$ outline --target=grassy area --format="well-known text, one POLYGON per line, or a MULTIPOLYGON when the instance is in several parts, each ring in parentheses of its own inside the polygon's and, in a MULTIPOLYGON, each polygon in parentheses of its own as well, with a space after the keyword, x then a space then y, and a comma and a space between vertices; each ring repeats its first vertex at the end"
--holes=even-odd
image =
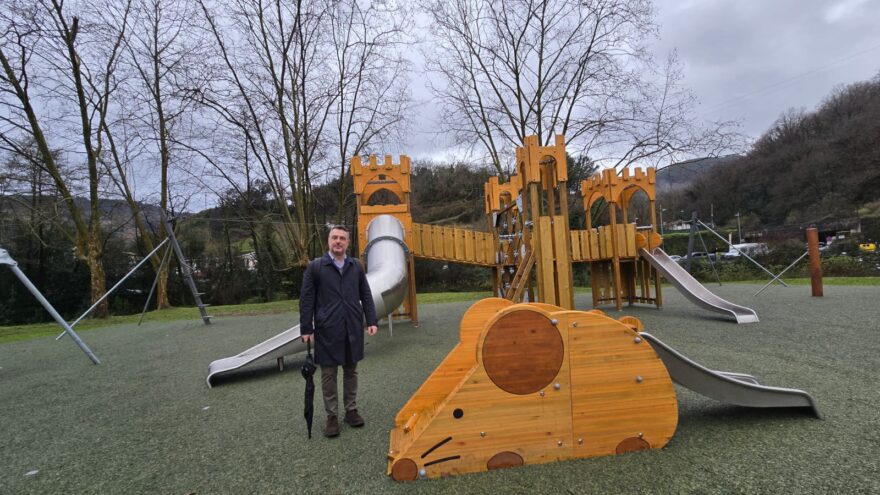
POLYGON ((417 301, 419 305, 424 304, 429 304, 453 302, 474 301, 488 297, 492 295, 490 291, 477 291, 475 292, 447 292, 425 293, 417 294, 417 301))
MULTIPOLYGON (((217 317, 269 315, 296 312, 299 304, 298 300, 284 300, 275 302, 217 306, 211 306, 208 311, 210 315, 217 317)), ((25 340, 59 334, 62 329, 54 322, 33 324, 6 326, 0 326, 0 344, 10 342, 25 340)), ((490 296, 491 292, 447 292, 418 294, 418 304, 429 304, 455 302, 474 301, 490 296)), ((199 321, 200 317, 197 309, 192 307, 180 307, 159 311, 149 311, 144 317, 144 323, 185 320, 199 321)), ((141 315, 112 316, 105 319, 85 319, 75 327, 76 332, 86 331, 110 326, 137 323, 141 315)))
MULTIPOLYGON (((209 313, 213 316, 249 316, 278 314, 296 311, 298 300, 284 300, 265 303, 254 303, 209 307, 209 313)), ((0 344, 60 334, 61 329, 55 322, 22 325, 0 326, 0 344)), ((430 304, 475 301, 492 295, 489 291, 475 291, 471 292, 443 292, 418 294, 418 304, 430 304)), ((185 320, 199 320, 200 316, 195 308, 181 307, 160 311, 152 311, 145 313, 144 322, 155 322, 185 320)), ((108 326, 137 323, 141 315, 112 316, 105 319, 85 319, 75 327, 76 332, 87 331, 108 326)), ((827 277, 823 279, 824 285, 835 286, 880 286, 880 277, 827 277)), ((811 281, 807 278, 783 279, 788 285, 809 285, 811 281)), ((766 284, 767 280, 752 280, 747 281, 723 282, 735 284, 766 284)), ((579 294, 589 292, 589 287, 576 287, 574 292, 579 294)))
MULTIPOLYGON (((298 301, 287 301, 220 306, 213 306, 208 309, 209 314, 213 316, 241 316, 274 314, 295 311, 298 301)), ((0 343, 18 341, 58 334, 62 331, 59 326, 53 322, 8 326, 0 326, 0 343)), ((144 323, 185 320, 200 320, 199 311, 193 307, 179 307, 160 311, 151 311, 146 313, 144 317, 144 323)), ((112 316, 105 319, 86 319, 80 322, 74 329, 78 332, 91 330, 108 326, 137 323, 140 318, 139 314, 133 315, 112 316)))

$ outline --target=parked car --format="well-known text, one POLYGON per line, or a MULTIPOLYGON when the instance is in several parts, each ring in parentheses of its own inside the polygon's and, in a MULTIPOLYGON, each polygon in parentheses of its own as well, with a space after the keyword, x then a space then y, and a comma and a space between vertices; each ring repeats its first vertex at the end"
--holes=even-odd
POLYGON ((769 249, 766 243, 744 243, 740 244, 733 244, 729 251, 723 254, 722 258, 726 260, 735 260, 740 258, 744 254, 750 257, 752 257, 769 253, 769 249))
MULTIPOLYGON (((689 257, 694 261, 707 260, 707 259, 713 262, 716 261, 716 253, 696 252, 692 252, 689 257)), ((685 256, 682 261, 686 260, 689 256, 685 256)))

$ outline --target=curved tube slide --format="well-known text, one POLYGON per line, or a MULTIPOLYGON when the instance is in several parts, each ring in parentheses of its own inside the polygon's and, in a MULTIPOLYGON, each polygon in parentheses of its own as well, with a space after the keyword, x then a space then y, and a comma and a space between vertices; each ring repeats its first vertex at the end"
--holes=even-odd
POLYGON ((657 247, 649 251, 643 248, 639 250, 639 254, 655 268, 688 299, 695 304, 710 311, 733 316, 737 323, 750 323, 759 321, 756 312, 752 309, 734 304, 714 294, 694 278, 683 268, 670 258, 661 248, 657 247))
MULTIPOLYGON (((375 218, 367 227, 368 246, 364 256, 369 259, 367 278, 378 317, 382 318, 388 315, 401 305, 407 295, 408 283, 407 254, 405 250, 403 225, 392 215, 383 215, 375 218)), ((209 371, 206 381, 209 387, 213 378, 239 369, 249 364, 276 359, 305 351, 307 346, 301 341, 300 327, 297 325, 234 356, 213 361, 209 366, 209 371)))
POLYGON ((815 400, 810 394, 802 390, 765 386, 760 384, 755 376, 711 370, 693 361, 648 333, 640 332, 640 336, 649 342, 666 367, 671 378, 677 383, 704 396, 726 403, 747 407, 766 408, 809 408, 818 419, 822 417, 815 400))

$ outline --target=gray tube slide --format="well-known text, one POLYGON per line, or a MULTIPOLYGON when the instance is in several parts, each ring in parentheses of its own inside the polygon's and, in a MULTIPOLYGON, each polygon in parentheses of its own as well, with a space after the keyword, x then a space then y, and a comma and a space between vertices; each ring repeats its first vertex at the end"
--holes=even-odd
POLYGON ((644 258, 655 268, 687 298, 696 305, 714 312, 733 316, 737 323, 750 323, 759 321, 756 312, 752 309, 734 304, 716 295, 710 291, 668 256, 661 248, 657 247, 650 251, 643 248, 639 250, 640 255, 644 258))
POLYGON ((813 414, 821 420, 821 414, 813 397, 803 390, 763 386, 753 376, 749 375, 711 370, 693 361, 650 334, 642 332, 640 336, 649 342, 666 367, 671 378, 677 383, 702 395, 722 402, 741 406, 761 408, 810 408, 813 414))
MULTIPOLYGON (((387 316, 401 305, 407 294, 408 284, 407 253, 405 247, 403 225, 392 215, 381 215, 372 220, 367 228, 368 243, 364 254, 368 261, 367 281, 370 287, 374 304, 379 318, 387 316)), ((213 361, 209 366, 209 372, 206 380, 209 387, 213 378, 233 371, 257 362, 274 360, 285 356, 306 351, 306 345, 301 341, 300 327, 297 325, 237 355, 213 361)))

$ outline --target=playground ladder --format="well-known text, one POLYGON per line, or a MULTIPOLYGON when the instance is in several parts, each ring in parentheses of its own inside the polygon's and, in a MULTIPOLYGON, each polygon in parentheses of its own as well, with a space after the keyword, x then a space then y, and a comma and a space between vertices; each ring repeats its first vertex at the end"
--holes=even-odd
POLYGON ((535 260, 534 251, 529 249, 526 255, 522 258, 512 281, 505 294, 506 299, 518 302, 522 300, 523 292, 527 284, 529 276, 535 260))

